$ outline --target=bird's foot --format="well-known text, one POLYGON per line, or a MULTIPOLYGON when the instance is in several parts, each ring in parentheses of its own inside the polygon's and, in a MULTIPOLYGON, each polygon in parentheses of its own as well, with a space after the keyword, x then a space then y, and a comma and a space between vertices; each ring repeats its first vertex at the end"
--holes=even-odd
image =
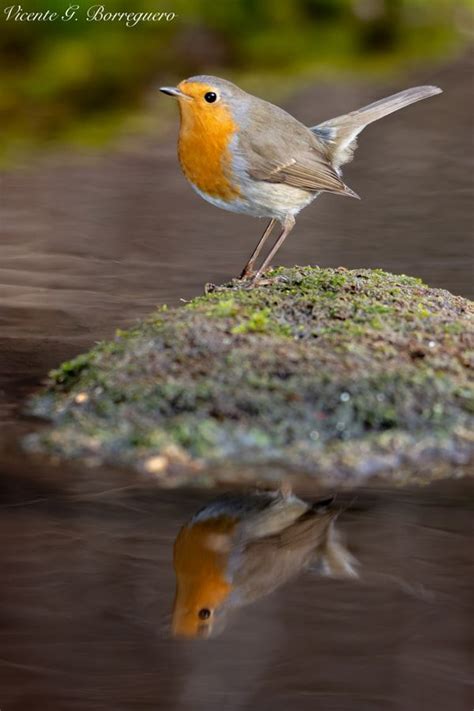
POLYGON ((252 271, 254 270, 244 270, 241 275, 239 281, 243 282, 243 286, 246 288, 252 288, 256 286, 262 286, 267 285, 272 283, 274 281, 271 279, 265 279, 265 274, 273 268, 270 265, 263 270, 252 271))
POLYGON ((244 269, 238 278, 238 279, 243 281, 251 279, 256 273, 251 266, 244 268, 244 269))
POLYGON ((262 286, 267 286, 275 283, 280 280, 279 276, 270 277, 265 275, 272 270, 272 267, 268 267, 262 272, 256 272, 252 278, 250 284, 251 287, 262 286))

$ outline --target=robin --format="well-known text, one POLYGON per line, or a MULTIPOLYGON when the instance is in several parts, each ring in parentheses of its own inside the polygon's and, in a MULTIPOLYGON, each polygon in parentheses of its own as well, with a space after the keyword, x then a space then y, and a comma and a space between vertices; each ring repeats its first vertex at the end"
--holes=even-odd
POLYGON ((308 128, 284 110, 244 91, 229 81, 211 76, 194 76, 183 81, 176 87, 161 87, 161 91, 178 99, 181 121, 178 145, 178 155, 183 172, 197 193, 212 204, 227 210, 271 219, 240 276, 244 278, 252 277, 254 283, 259 279, 294 226, 296 215, 323 191, 355 198, 359 196, 342 181, 341 167, 352 159, 359 133, 369 124, 408 105, 442 92, 437 86, 424 86, 411 88, 349 113, 308 128), (281 225, 281 233, 260 268, 254 271, 256 260, 277 222, 281 225))
POLYGON ((276 492, 259 492, 251 494, 221 496, 201 510, 179 531, 174 548, 174 565, 176 577, 176 593, 172 617, 172 632, 174 636, 193 638, 211 636, 222 630, 228 614, 231 610, 249 603, 271 592, 308 566, 318 564, 324 574, 335 576, 355 577, 354 559, 340 542, 333 524, 339 512, 332 508, 332 499, 326 499, 309 505, 286 489, 276 492))

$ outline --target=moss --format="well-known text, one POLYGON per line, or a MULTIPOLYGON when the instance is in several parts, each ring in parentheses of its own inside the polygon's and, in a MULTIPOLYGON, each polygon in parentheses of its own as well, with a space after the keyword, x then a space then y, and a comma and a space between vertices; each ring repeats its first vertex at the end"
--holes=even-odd
POLYGON ((462 323, 456 322, 452 322, 454 323, 447 323, 444 328, 445 332, 449 334, 457 334, 455 335, 462 333, 463 329, 463 327, 462 323))
MULTIPOLYGON (((231 329, 231 333, 235 335, 250 333, 271 333, 271 334, 290 337, 292 335, 291 330, 288 324, 279 324, 272 316, 272 312, 270 306, 263 309, 257 309, 251 313, 243 320, 231 329)), ((246 310, 244 313, 247 314, 246 310)))
POLYGON ((217 302, 214 306, 214 308, 209 311, 210 314, 219 317, 230 317, 235 316, 238 312, 239 308, 234 299, 230 298, 231 299, 223 299, 217 302))
POLYGON ((72 359, 65 362, 57 369, 50 372, 49 376, 52 381, 58 384, 66 384, 70 385, 77 381, 80 375, 91 366, 92 360, 92 356, 89 354, 82 354, 72 359))
POLYGON ((268 329, 271 322, 270 316, 271 312, 269 308, 257 310, 250 315, 250 317, 238 325, 232 328, 232 334, 247 333, 263 333, 268 332, 268 329))
POLYGON ((296 268, 273 270, 258 287, 250 290, 237 281, 218 287, 208 286, 208 293, 179 308, 158 311, 129 331, 119 331, 114 341, 102 343, 52 372, 47 390, 32 400, 31 411, 53 421, 53 426, 27 439, 30 447, 71 457, 93 457, 94 461, 119 463, 162 472, 180 470, 184 481, 201 476, 208 482, 228 476, 229 465, 242 468, 257 465, 284 466, 322 478, 351 480, 379 473, 396 476, 396 469, 410 462, 430 477, 441 462, 464 461, 472 448, 473 391, 468 366, 473 349, 472 305, 464 299, 426 286, 419 279, 375 270, 296 268))

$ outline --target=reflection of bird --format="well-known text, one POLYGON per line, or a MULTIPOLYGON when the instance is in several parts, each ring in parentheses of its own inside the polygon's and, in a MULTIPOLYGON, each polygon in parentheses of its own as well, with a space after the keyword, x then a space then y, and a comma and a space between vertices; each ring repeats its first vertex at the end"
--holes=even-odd
POLYGON ((199 195, 216 206, 232 211, 271 219, 269 224, 243 271, 241 277, 254 276, 255 281, 269 264, 294 225, 296 215, 323 191, 354 197, 359 197, 342 181, 340 167, 352 159, 358 134, 369 124, 412 103, 439 93, 440 89, 433 86, 414 87, 342 116, 330 120, 311 128, 306 127, 282 109, 247 93, 228 81, 213 76, 195 76, 181 82, 176 88, 164 87, 160 91, 178 98, 181 117, 178 151, 183 172, 199 195), (283 230, 256 274, 253 270, 257 257, 277 221, 283 230))
POLYGON ((199 511, 181 530, 176 540, 174 550, 174 562, 177 584, 172 621, 173 635, 191 637, 207 637, 223 628, 228 610, 244 605, 269 593, 311 564, 318 564, 327 575, 355 576, 352 557, 339 541, 333 524, 338 512, 330 508, 331 499, 309 505, 287 491, 222 496, 199 511))

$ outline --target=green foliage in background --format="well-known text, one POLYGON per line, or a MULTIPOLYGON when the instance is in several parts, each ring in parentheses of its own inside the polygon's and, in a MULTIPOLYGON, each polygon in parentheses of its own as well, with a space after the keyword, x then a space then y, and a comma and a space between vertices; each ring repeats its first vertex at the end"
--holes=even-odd
MULTIPOLYGON (((309 75, 333 75, 338 72, 383 70, 419 59, 446 55, 466 40, 465 29, 473 0, 220 0, 139 0, 106 0, 105 11, 150 12, 159 10, 177 13, 177 18, 170 22, 140 22, 128 28, 123 22, 90 22, 85 13, 92 3, 80 3, 76 21, 7 21, 3 9, 0 18, 0 117, 2 124, 0 156, 39 143, 62 140, 100 143, 123 125, 123 119, 146 106, 146 100, 160 84, 200 72, 213 72, 254 81, 263 76, 291 77, 309 75)), ((23 0, 24 11, 55 11, 62 14, 71 3, 63 0, 23 0)))

